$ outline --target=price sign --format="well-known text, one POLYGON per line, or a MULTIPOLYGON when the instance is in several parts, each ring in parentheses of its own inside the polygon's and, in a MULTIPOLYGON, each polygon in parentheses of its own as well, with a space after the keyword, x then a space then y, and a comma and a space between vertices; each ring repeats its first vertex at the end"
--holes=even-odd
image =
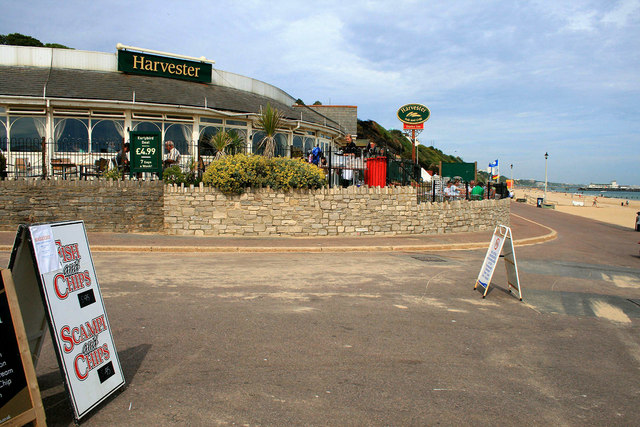
POLYGON ((162 174, 162 157, 161 136, 160 132, 142 132, 130 131, 131 173, 150 172, 162 174))

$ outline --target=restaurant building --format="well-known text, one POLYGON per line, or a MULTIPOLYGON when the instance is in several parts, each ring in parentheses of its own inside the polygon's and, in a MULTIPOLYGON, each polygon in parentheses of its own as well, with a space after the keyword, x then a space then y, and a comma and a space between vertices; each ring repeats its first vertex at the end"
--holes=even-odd
POLYGON ((163 141, 172 140, 181 154, 181 167, 187 168, 192 159, 213 157, 215 150, 210 143, 212 137, 222 130, 233 132, 242 140, 242 152, 261 154, 264 133, 254 124, 258 114, 269 104, 284 114, 285 126, 276 136, 276 156, 302 156, 317 144, 325 151, 336 143, 349 129, 315 109, 295 105, 295 98, 273 85, 244 76, 216 69, 206 58, 192 58, 118 45, 116 53, 106 53, 61 49, 1 45, 0 50, 0 147, 7 159, 9 177, 20 172, 30 176, 50 175, 52 162, 56 160, 78 165, 91 164, 100 159, 113 159, 125 140, 129 141, 129 131, 160 132, 163 141))

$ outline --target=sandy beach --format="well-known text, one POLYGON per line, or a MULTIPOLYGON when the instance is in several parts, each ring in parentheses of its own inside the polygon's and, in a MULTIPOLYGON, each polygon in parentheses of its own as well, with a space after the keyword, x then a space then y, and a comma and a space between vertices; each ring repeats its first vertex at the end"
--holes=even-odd
MULTIPOLYGON (((597 207, 593 205, 594 196, 579 195, 571 193, 553 192, 547 191, 547 203, 555 205, 555 209, 559 211, 629 228, 635 230, 635 221, 636 215, 640 210, 640 201, 634 200, 629 200, 629 205, 621 206, 621 202, 626 200, 609 198, 597 197, 597 207)), ((526 188, 520 189, 516 188, 514 199, 521 198, 527 198, 527 203, 535 205, 538 197, 543 197, 544 190, 526 188)))

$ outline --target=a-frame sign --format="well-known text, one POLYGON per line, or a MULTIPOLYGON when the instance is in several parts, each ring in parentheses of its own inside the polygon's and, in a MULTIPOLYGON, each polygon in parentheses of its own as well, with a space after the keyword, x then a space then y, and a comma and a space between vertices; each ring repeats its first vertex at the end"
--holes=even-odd
POLYGON ((35 365, 48 325, 76 422, 125 384, 124 378, 100 290, 83 221, 72 221, 19 227, 9 265, 16 287, 16 291, 25 322, 25 326, 35 365))
POLYGON ((512 236, 510 228, 499 224, 495 229, 480 272, 475 283, 474 290, 480 285, 484 289, 483 298, 486 297, 493 274, 499 258, 504 256, 508 285, 508 290, 511 294, 512 289, 517 290, 519 300, 523 301, 522 291, 520 285, 512 236))
POLYGON ((45 414, 43 406, 22 317, 11 273, 9 269, 0 269, 0 426, 4 427, 13 426, 22 426, 31 422, 38 426, 46 426, 45 414))

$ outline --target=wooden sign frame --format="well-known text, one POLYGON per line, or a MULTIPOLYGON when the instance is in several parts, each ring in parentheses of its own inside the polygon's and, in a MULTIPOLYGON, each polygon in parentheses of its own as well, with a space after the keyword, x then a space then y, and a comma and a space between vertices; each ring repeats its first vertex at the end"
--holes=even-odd
MULTIPOLYGON (((6 346, 13 346, 14 343, 3 340, 0 350, 0 361, 3 365, 0 371, 7 367, 6 362, 9 355, 14 361, 18 356, 21 362, 20 366, 14 366, 4 370, 4 374, 1 379, 0 394, 4 392, 2 388, 11 387, 12 379, 20 387, 24 380, 24 387, 18 392, 10 397, 0 409, 0 426, 22 426, 32 421, 36 426, 46 426, 46 418, 27 337, 11 271, 7 269, 0 269, 2 285, 0 292, 0 304, 4 305, 6 300, 6 306, 10 314, 10 319, 0 317, 0 324, 4 323, 4 328, 13 329, 16 347, 8 350, 18 350, 18 355, 12 355, 4 354, 6 346)), ((5 312, 4 307, 1 312, 5 312)))
POLYGON ((485 298, 488 292, 489 286, 499 258, 503 257, 505 261, 505 266, 507 275, 508 289, 510 294, 513 289, 517 291, 519 300, 523 301, 522 291, 520 285, 516 259, 511 230, 510 228, 499 224, 495 229, 481 269, 474 286, 474 291, 479 285, 484 289, 483 298, 485 298))

